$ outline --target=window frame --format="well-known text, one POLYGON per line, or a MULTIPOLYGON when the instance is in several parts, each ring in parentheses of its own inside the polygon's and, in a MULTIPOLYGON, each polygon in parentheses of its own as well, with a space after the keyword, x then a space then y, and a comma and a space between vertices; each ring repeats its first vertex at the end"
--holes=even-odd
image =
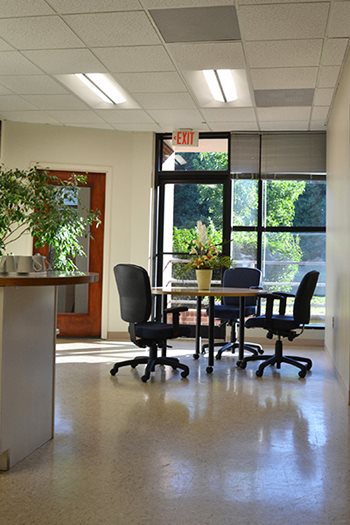
MULTIPOLYGON (((211 139, 226 138, 228 142, 228 169, 220 171, 166 171, 161 169, 162 157, 162 141, 171 139, 171 133, 156 134, 155 163, 155 188, 156 196, 154 206, 154 236, 152 260, 152 285, 157 286, 162 286, 162 278, 163 256, 166 252, 162 252, 164 232, 162 218, 164 214, 164 201, 165 185, 170 183, 193 184, 223 184, 223 189, 223 255, 230 255, 230 240, 234 232, 255 232, 257 236, 257 268, 262 269, 263 237, 265 233, 283 232, 298 233, 326 233, 326 226, 263 226, 263 186, 265 180, 317 180, 326 181, 326 174, 265 174, 261 172, 261 148, 263 132, 254 134, 260 136, 260 144, 259 173, 242 173, 236 174, 231 172, 231 132, 199 132, 199 138, 211 139), (234 226, 232 219, 232 186, 235 180, 246 180, 249 179, 258 180, 258 199, 257 226, 234 226)), ((309 324, 309 328, 324 329, 324 324, 309 324)), ((157 307, 157 313, 160 314, 160 303, 157 307)))

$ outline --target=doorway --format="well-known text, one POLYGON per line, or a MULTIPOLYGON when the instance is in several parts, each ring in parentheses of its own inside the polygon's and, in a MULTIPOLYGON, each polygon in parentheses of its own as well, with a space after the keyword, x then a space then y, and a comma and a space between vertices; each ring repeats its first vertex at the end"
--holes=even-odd
MULTIPOLYGON (((102 290, 103 272, 104 224, 105 202, 105 173, 82 173, 74 172, 87 178, 87 183, 79 187, 79 197, 84 207, 100 211, 101 224, 96 228, 94 224, 90 230, 91 235, 82 241, 87 257, 77 257, 75 263, 80 271, 98 273, 100 279, 96 283, 80 285, 58 286, 57 303, 57 326, 60 337, 101 337, 101 329, 102 290)), ((66 181, 73 172, 49 170, 49 174, 66 181)), ((49 246, 39 252, 48 255, 49 246)))

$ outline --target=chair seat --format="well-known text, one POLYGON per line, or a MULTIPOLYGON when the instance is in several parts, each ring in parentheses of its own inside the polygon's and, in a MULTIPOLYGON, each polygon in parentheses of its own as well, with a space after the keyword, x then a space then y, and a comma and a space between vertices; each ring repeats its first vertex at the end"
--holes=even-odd
POLYGON ((273 332, 278 331, 276 332, 287 331, 292 330, 300 327, 300 323, 296 322, 292 316, 278 315, 274 315, 270 318, 266 318, 266 316, 258 316, 247 319, 245 326, 248 328, 263 328, 269 330, 273 332))
POLYGON ((153 322, 149 321, 151 322, 139 323, 135 325, 135 333, 137 337, 144 339, 153 340, 157 340, 170 339, 174 337, 174 330, 172 326, 164 323, 153 322))
MULTIPOLYGON (((215 305, 214 310, 214 317, 219 318, 224 320, 239 319, 240 312, 239 307, 236 307, 222 304, 224 305, 215 305)), ((256 306, 246 306, 244 310, 245 316, 253 315, 256 310, 256 306)))

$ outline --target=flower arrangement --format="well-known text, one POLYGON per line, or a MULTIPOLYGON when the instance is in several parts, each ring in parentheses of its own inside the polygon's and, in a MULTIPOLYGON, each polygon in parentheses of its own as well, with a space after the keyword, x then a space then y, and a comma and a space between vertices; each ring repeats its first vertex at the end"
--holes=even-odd
POLYGON ((196 227, 197 233, 197 237, 191 241, 189 248, 190 259, 186 267, 193 269, 206 269, 229 268, 231 264, 231 260, 229 256, 221 256, 216 246, 209 237, 206 226, 199 220, 196 227))

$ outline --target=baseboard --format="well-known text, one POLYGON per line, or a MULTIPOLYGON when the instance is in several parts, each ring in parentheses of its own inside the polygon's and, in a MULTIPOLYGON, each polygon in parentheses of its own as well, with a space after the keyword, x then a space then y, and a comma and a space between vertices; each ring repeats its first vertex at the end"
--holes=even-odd
POLYGON ((128 332, 124 331, 122 332, 107 332, 107 340, 130 341, 130 336, 128 332))
POLYGON ((342 394, 348 405, 350 405, 350 391, 336 367, 334 361, 333 357, 331 353, 326 344, 324 346, 334 373, 342 394))

